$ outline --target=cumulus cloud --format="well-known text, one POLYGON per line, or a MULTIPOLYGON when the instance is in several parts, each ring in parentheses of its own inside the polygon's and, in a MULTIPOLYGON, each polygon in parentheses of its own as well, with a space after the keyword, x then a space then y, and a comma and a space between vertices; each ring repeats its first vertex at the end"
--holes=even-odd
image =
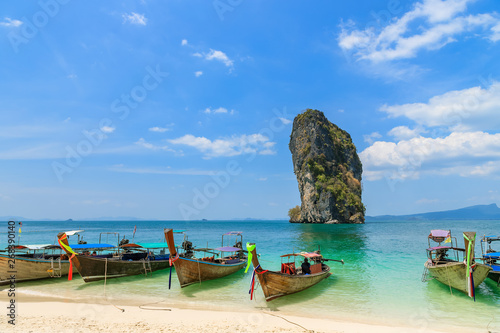
POLYGON ((196 77, 199 77, 204 74, 203 73, 202 71, 196 71, 195 74, 196 77))
POLYGON ((245 154, 253 154, 268 155, 275 154, 273 148, 276 142, 271 142, 266 136, 259 134, 243 135, 226 138, 211 140, 204 137, 196 137, 190 134, 188 134, 179 138, 168 140, 169 143, 177 145, 184 145, 192 147, 203 153, 205 158, 229 156, 235 156, 245 154))
POLYGON ((181 45, 184 46, 188 45, 188 41, 185 39, 184 38, 181 42, 181 45))
POLYGON ((388 132, 389 135, 393 137, 397 140, 405 140, 413 138, 418 136, 425 131, 423 128, 419 127, 412 129, 406 126, 399 126, 392 129, 388 132))
POLYGON ((7 27, 18 27, 23 24, 23 22, 19 20, 8 18, 10 17, 5 17, 3 21, 0 21, 0 26, 7 27))
POLYGON ((377 180, 385 177, 396 178, 418 178, 422 172, 446 175, 457 174, 461 176, 475 176, 491 174, 500 163, 500 134, 491 134, 480 131, 473 132, 455 132, 443 138, 428 138, 420 136, 407 140, 403 140, 398 143, 379 141, 362 151, 359 155, 365 169, 364 176, 366 180, 377 180))
POLYGON ((487 30, 490 35, 486 36, 493 42, 499 39, 499 20, 496 14, 488 14, 466 15, 467 4, 475 0, 424 0, 416 3, 412 9, 401 17, 390 21, 387 25, 378 31, 372 26, 360 31, 354 28, 354 22, 350 21, 343 25, 338 38, 338 45, 344 51, 353 52, 357 58, 377 62, 411 58, 415 57, 420 50, 434 50, 439 49, 449 43, 456 42, 459 36, 467 32, 475 33, 480 29, 487 30))
POLYGON ((390 106, 386 105, 382 106, 380 110, 387 113, 391 117, 399 117, 403 116, 416 122, 417 124, 431 127, 444 126, 454 131, 462 131, 496 129, 500 128, 500 117, 498 117, 500 106, 500 82, 493 82, 489 88, 475 87, 466 89, 447 92, 441 95, 434 96, 425 103, 411 103, 407 104, 390 106))
POLYGON ((136 25, 143 25, 143 26, 147 25, 147 19, 144 14, 140 14, 133 12, 129 14, 126 13, 122 15, 123 21, 123 23, 128 23, 136 25))

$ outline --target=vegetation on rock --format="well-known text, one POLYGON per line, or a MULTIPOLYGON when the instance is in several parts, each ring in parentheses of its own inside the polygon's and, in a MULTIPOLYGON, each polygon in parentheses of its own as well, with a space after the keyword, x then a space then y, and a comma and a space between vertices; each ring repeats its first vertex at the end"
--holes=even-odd
POLYGON ((290 209, 289 216, 291 222, 329 223, 364 223, 365 208, 361 200, 361 182, 362 166, 351 138, 349 134, 327 120, 321 111, 309 109, 298 115, 294 121, 289 148, 290 147, 294 164, 294 170, 298 179, 302 205, 297 213, 297 207, 290 209))

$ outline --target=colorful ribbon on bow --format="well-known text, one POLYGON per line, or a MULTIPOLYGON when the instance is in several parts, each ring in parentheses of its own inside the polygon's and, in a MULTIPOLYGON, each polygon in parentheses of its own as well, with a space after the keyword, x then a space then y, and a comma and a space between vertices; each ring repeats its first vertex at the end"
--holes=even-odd
POLYGON ((67 235, 65 234, 60 238, 62 239, 58 239, 58 242, 61 248, 62 248, 66 251, 72 254, 70 258, 69 257, 70 265, 68 273, 68 280, 70 281, 72 280, 73 270, 73 266, 72 259, 78 254, 74 252, 70 246, 65 244, 60 241, 63 240, 67 240, 67 235))
POLYGON ((467 284, 468 296, 474 299, 475 302, 475 288, 474 284, 473 275, 474 269, 476 265, 474 262, 472 265, 472 246, 474 242, 476 235, 471 239, 470 240, 464 232, 464 238, 468 240, 468 244, 466 252, 466 274, 467 284))
POLYGON ((251 245, 247 241, 246 246, 248 253, 248 258, 247 265, 245 271, 245 273, 247 273, 249 268, 252 261, 252 256, 253 258, 252 251, 255 250, 256 245, 255 244, 251 245))

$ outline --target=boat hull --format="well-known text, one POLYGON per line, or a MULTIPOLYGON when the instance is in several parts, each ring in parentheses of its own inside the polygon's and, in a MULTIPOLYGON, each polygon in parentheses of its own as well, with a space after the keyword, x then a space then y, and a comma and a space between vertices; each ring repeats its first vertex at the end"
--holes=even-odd
POLYGON ((14 269, 11 268, 12 260, 8 255, 0 255, 0 285, 7 285, 11 283, 10 276, 15 274, 15 281, 18 282, 35 280, 63 276, 68 275, 69 267, 70 265, 68 260, 61 260, 59 264, 59 259, 52 260, 46 259, 25 258, 17 256, 14 257, 14 269))
POLYGON ((163 269, 170 267, 169 260, 152 260, 148 261, 143 259, 135 261, 128 261, 111 258, 98 258, 90 256, 77 256, 74 260, 75 266, 85 282, 99 281, 99 280, 116 278, 143 274, 147 276, 148 273, 163 269))
MULTIPOLYGON (((440 282, 462 292, 467 293, 466 265, 461 262, 449 262, 445 264, 433 265, 429 261, 424 264, 431 276, 440 282)), ((477 263, 473 273, 474 287, 477 288, 486 278, 491 270, 491 267, 486 265, 477 263)))
POLYGON ((191 259, 180 257, 173 263, 181 286, 182 288, 192 284, 215 279, 227 276, 236 272, 244 267, 246 263, 246 259, 234 264, 220 264, 208 262, 204 262, 200 260, 191 259))
POLYGON ((308 275, 292 275, 271 271, 263 271, 259 268, 256 273, 260 273, 261 274, 256 274, 262 287, 267 302, 280 297, 296 293, 302 291, 315 285, 331 275, 330 267, 324 264, 322 272, 308 275))

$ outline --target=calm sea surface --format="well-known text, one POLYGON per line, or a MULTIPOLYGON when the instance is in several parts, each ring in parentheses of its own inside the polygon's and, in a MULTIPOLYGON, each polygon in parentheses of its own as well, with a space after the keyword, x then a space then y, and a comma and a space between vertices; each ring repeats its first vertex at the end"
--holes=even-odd
MULTIPOLYGON (((436 281, 421 282, 423 265, 426 260, 427 236, 431 229, 451 229, 453 235, 457 237, 459 246, 463 246, 462 231, 477 231, 476 254, 480 254, 479 238, 483 235, 500 235, 500 221, 379 222, 362 225, 326 225, 292 224, 285 221, 137 221, 23 222, 20 244, 54 243, 57 232, 78 229, 85 229, 84 239, 90 243, 98 242, 100 232, 115 232, 130 239, 136 225, 135 242, 160 242, 164 240, 163 228, 184 229, 196 247, 220 247, 222 233, 229 231, 243 231, 245 242, 255 242, 263 269, 279 270, 280 254, 321 249, 325 258, 344 259, 346 265, 330 262, 333 274, 330 278, 303 292, 266 303, 260 288, 256 290, 256 300, 250 301, 248 293, 251 274, 240 272, 228 277, 180 289, 175 272, 172 273, 172 289, 168 289, 169 270, 154 272, 152 277, 136 276, 107 281, 104 294, 104 282, 85 283, 78 275, 70 282, 65 278, 23 283, 17 286, 17 291, 26 295, 55 297, 66 299, 140 305, 153 302, 206 309, 232 309, 249 310, 265 308, 279 313, 303 315, 395 325, 407 325, 420 328, 436 328, 446 329, 452 326, 472 327, 487 331, 500 331, 500 287, 488 279, 476 290, 476 302, 456 290, 451 295, 449 288, 436 281)), ((7 223, 3 222, 5 230, 0 230, 0 249, 7 246, 7 223)), ((103 237, 102 242, 112 242, 111 238, 103 237)))

